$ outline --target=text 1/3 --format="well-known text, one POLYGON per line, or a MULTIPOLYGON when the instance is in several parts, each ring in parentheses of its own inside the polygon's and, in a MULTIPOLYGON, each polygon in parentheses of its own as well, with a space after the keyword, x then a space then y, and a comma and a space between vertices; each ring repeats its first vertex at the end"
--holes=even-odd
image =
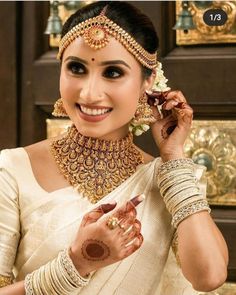
POLYGON ((210 9, 204 12, 203 19, 205 23, 209 26, 220 26, 225 24, 228 18, 226 12, 224 10, 220 9, 210 9))

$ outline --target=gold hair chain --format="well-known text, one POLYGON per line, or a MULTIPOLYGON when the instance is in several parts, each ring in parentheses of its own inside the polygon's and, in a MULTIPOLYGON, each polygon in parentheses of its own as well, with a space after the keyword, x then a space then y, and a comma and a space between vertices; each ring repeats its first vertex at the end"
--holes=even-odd
POLYGON ((109 36, 113 37, 123 45, 142 65, 150 69, 153 69, 157 67, 157 53, 150 53, 143 48, 136 40, 123 29, 107 17, 105 16, 103 10, 100 15, 86 20, 73 27, 61 40, 59 46, 59 50, 57 58, 61 59, 64 51, 75 39, 79 37, 83 37, 85 42, 92 48, 96 50, 104 47, 108 44, 109 40, 109 36))

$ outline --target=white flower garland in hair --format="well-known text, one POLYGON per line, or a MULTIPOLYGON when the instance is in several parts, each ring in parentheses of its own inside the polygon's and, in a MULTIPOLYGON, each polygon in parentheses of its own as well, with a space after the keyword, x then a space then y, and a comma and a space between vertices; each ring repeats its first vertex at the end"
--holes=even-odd
MULTIPOLYGON (((158 91, 158 92, 162 92, 170 90, 170 86, 169 88, 166 83, 167 83, 168 79, 164 76, 164 72, 162 69, 162 63, 160 62, 159 61, 156 70, 156 74, 154 84, 152 89, 151 92, 158 91)), ((147 124, 141 124, 139 125, 132 123, 132 120, 129 127, 129 131, 133 133, 134 135, 139 136, 143 133, 149 130, 150 126, 147 124)), ((161 105, 157 105, 159 104, 157 102, 153 104, 157 107, 159 113, 161 113, 161 105)))

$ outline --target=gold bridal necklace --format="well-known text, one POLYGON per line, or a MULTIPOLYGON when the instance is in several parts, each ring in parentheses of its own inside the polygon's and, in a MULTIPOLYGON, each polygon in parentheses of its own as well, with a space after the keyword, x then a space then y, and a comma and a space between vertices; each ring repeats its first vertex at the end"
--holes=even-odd
POLYGON ((74 125, 72 125, 64 136, 60 139, 53 141, 51 145, 51 150, 57 164, 61 172, 73 187, 84 196, 88 198, 91 203, 95 203, 112 191, 133 174, 134 174, 138 166, 139 165, 145 163, 142 155, 135 146, 133 142, 133 137, 131 133, 121 140, 111 141, 98 139, 84 136, 79 133, 74 125))

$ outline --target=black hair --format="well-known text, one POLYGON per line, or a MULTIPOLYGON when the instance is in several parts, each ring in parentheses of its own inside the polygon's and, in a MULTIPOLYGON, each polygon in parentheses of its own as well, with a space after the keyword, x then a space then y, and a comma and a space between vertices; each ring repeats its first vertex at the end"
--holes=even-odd
MULTIPOLYGON (((150 53, 154 53, 157 50, 159 43, 158 37, 154 27, 150 19, 137 8, 129 3, 122 1, 97 1, 85 6, 81 8, 68 18, 63 27, 61 37, 62 37, 75 26, 80 23, 88 19, 99 15, 105 6, 107 6, 105 14, 109 19, 113 21, 131 35, 144 49, 150 53)), ((143 77, 146 78, 152 74, 152 70, 147 68, 143 66, 142 71, 143 77)))

